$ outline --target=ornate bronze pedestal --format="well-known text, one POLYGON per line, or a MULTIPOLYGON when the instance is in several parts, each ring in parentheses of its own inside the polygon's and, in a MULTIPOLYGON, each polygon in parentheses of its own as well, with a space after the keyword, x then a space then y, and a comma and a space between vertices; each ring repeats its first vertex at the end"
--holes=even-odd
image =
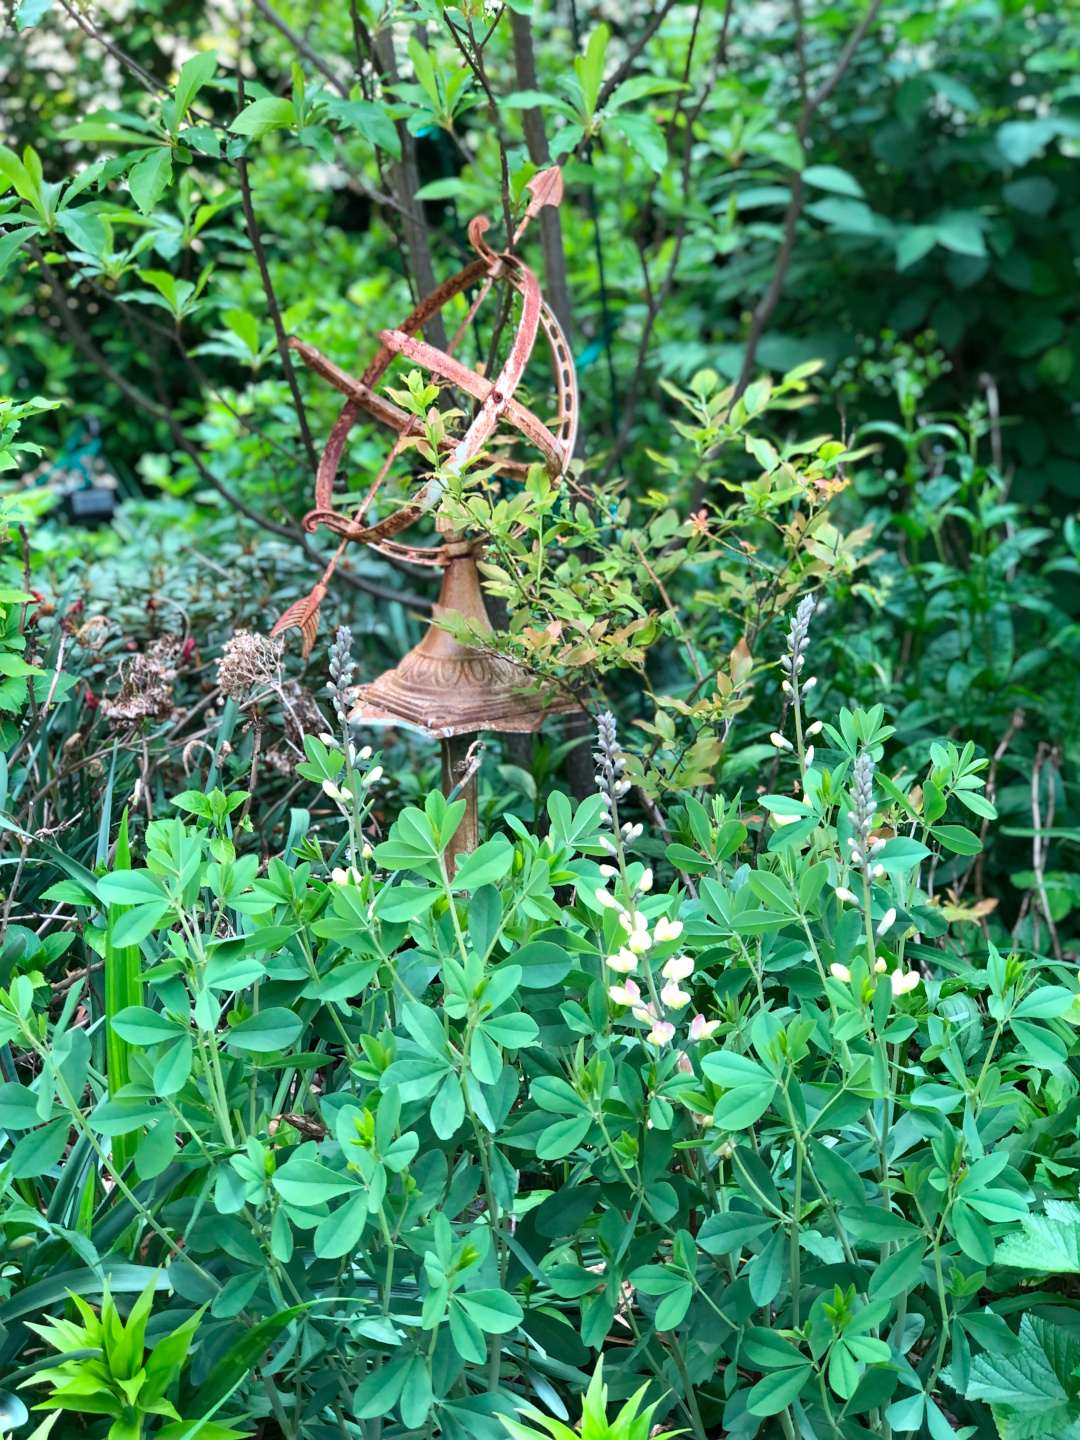
MULTIPOLYGON (((470 808, 453 846, 454 854, 474 849, 477 842, 475 765, 460 769, 478 731, 533 732, 549 714, 575 708, 573 703, 541 691, 525 672, 509 661, 458 641, 438 626, 439 614, 454 611, 474 622, 474 632, 490 633, 474 555, 484 538, 450 534, 439 548, 403 546, 392 537, 439 505, 440 487, 434 479, 398 511, 374 525, 363 519, 417 421, 376 390, 395 356, 402 356, 477 403, 465 436, 443 442, 453 464, 465 465, 481 457, 495 472, 522 480, 529 466, 486 446, 504 422, 538 451, 550 475, 563 475, 573 452, 578 415, 576 377, 566 338, 542 298, 535 274, 511 250, 497 255, 483 241, 490 222, 479 216, 469 224, 469 239, 480 257, 429 295, 397 329, 380 332, 381 349, 358 381, 303 341, 289 341, 307 365, 347 397, 326 445, 316 478, 316 506, 303 520, 309 534, 323 525, 341 538, 338 548, 313 592, 287 610, 271 631, 272 636, 294 627, 302 632, 305 656, 312 648, 328 583, 348 543, 359 542, 387 556, 445 568, 435 621, 421 642, 394 669, 360 689, 351 719, 357 724, 406 725, 442 742, 444 792, 461 786, 470 808), (495 284, 510 286, 521 298, 521 317, 508 358, 494 382, 451 355, 495 284), (350 431, 362 410, 398 432, 398 439, 354 514, 334 510, 334 482, 350 431), (551 429, 513 397, 540 331, 547 341, 553 362, 558 409, 551 429), (452 298, 476 287, 477 293, 445 353, 417 338, 419 332, 452 298)), ((558 167, 534 176, 529 186, 533 198, 512 241, 516 244, 530 218, 545 205, 559 205, 563 190, 558 167)))

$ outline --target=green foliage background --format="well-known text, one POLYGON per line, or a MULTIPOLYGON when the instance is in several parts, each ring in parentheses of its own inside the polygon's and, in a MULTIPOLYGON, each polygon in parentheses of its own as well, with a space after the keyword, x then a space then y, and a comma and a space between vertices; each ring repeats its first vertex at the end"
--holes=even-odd
MULTIPOLYGON (((438 4, 132 4, 123 12, 19 0, 0 55, 0 466, 6 474, 0 637, 0 1003, 4 1414, 27 1434, 24 1382, 47 1383, 63 1424, 124 1440, 222 1440, 247 1428, 307 1440, 498 1436, 526 1400, 592 1434, 605 1402, 581 1398, 601 1354, 613 1401, 647 1390, 612 1426, 635 1437, 656 1418, 706 1434, 1075 1436, 1078 1409, 1076 976, 1080 394, 1077 305, 1080 26, 1073 7, 960 0, 951 4, 438 4), (525 742, 488 740, 479 786, 485 844, 456 879, 445 858, 461 809, 440 800, 435 747, 393 732, 374 757, 339 733, 345 685, 391 667, 423 634, 434 598, 430 575, 362 551, 337 569, 310 658, 262 637, 319 577, 330 547, 299 527, 340 397, 288 357, 298 335, 356 375, 421 292, 471 258, 465 227, 482 212, 499 248, 549 160, 564 167, 560 226, 533 221, 522 248, 567 324, 582 396, 582 445, 568 478, 496 486, 441 470, 444 516, 490 537, 484 572, 498 636, 482 642, 579 696, 586 719, 525 742), (115 484, 116 517, 97 530, 73 522, 69 491, 115 484), (61 1357, 38 1357, 31 1322, 61 1357)), ((343 499, 365 489, 388 444, 366 421, 351 432, 343 499)), ((434 441, 453 424, 399 365, 393 380, 434 441)), ((460 352, 488 370, 507 347, 489 306, 460 352)), ((535 362, 522 393, 544 414, 551 377, 535 362)), ((426 469, 416 453, 395 472, 392 506, 426 469)))

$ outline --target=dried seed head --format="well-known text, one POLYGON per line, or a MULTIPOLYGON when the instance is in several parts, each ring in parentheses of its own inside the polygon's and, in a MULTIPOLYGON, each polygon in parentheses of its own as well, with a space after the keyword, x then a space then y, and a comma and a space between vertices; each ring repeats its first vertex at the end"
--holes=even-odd
POLYGON ((218 683, 225 695, 237 701, 244 699, 257 686, 277 686, 280 678, 279 673, 284 641, 271 639, 258 633, 238 630, 225 644, 217 664, 218 683))

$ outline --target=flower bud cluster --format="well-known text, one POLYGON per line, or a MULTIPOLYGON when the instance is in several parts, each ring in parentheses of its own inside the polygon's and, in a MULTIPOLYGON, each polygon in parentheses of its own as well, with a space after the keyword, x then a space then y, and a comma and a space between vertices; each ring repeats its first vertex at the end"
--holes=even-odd
POLYGON ((340 626, 329 650, 329 672, 330 678, 327 688, 337 718, 342 725, 348 725, 349 690, 353 683, 355 664, 351 656, 352 636, 349 626, 340 626))
POLYGON ((849 839, 853 857, 864 870, 868 870, 871 856, 878 847, 870 838, 877 806, 873 798, 873 783, 874 763, 870 753, 864 750, 855 763, 851 795, 852 809, 851 816, 854 833, 849 839))

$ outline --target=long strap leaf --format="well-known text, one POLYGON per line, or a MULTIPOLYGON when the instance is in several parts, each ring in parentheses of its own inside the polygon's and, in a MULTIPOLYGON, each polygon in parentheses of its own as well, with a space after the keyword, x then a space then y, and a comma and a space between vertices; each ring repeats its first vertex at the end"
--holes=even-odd
MULTIPOLYGON (((112 939, 118 920, 132 907, 111 903, 108 907, 105 958, 106 1054, 108 1091, 111 1098, 130 1080, 130 1065, 131 1045, 116 1033, 112 1025, 113 1018, 126 1007, 142 1004, 141 956, 138 945, 115 946, 112 939)), ((142 1132, 137 1130, 113 1138, 113 1160, 121 1172, 133 1156, 142 1132)), ((122 817, 115 851, 114 870, 131 869, 128 833, 128 818, 126 809, 122 817)))

